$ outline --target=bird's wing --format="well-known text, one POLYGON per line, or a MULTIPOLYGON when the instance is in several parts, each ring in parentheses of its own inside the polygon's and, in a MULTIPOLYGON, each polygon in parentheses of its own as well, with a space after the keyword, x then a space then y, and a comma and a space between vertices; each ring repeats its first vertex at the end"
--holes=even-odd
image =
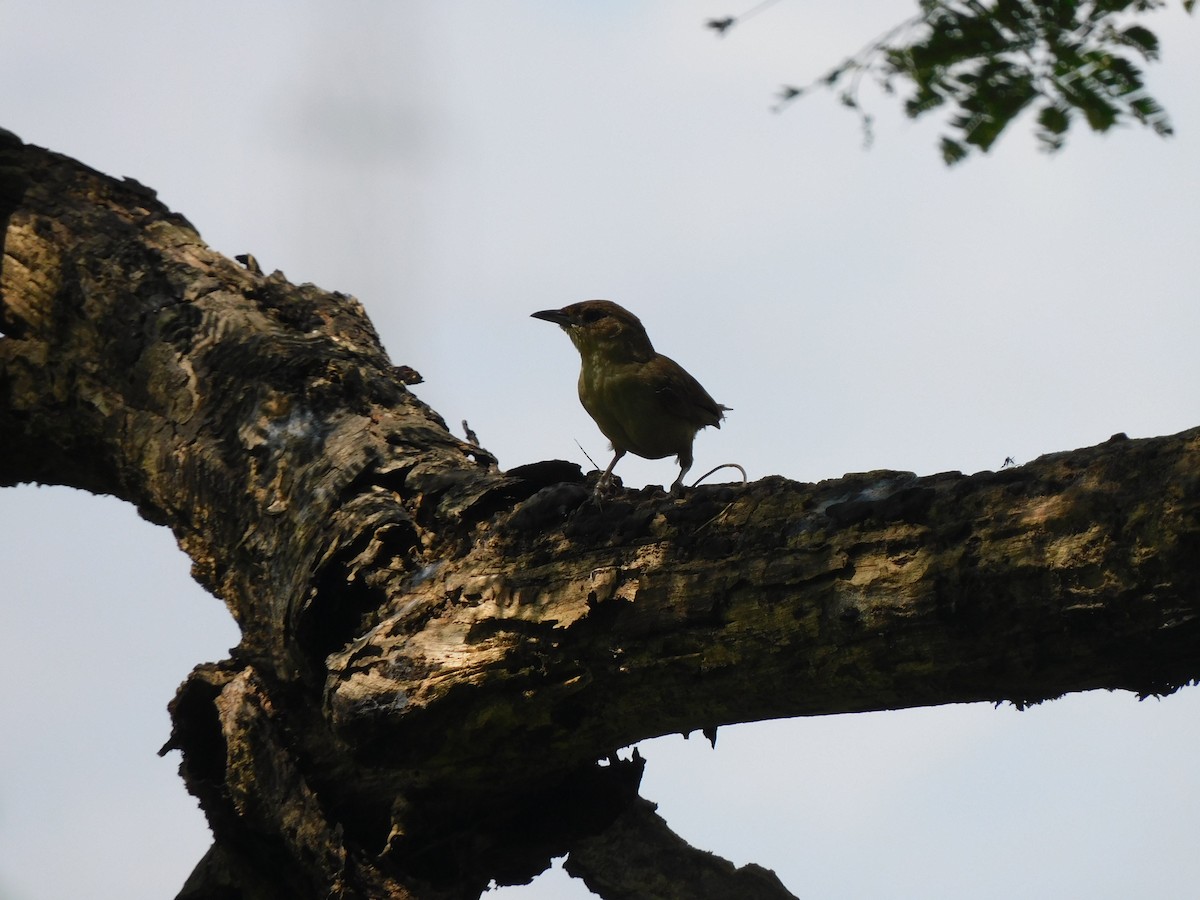
POLYGON ((686 410, 696 423, 697 428, 709 425, 719 427, 727 408, 715 401, 697 380, 671 358, 660 355, 656 361, 661 363, 660 379, 656 387, 656 392, 662 400, 664 405, 673 410, 686 410))

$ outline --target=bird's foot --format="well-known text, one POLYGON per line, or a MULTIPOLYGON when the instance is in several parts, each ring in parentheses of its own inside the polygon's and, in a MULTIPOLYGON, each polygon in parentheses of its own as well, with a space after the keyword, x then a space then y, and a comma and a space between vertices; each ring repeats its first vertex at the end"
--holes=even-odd
POLYGON ((601 500, 611 497, 617 494, 623 487, 620 480, 610 475, 602 475, 597 481, 592 494, 593 500, 598 506, 601 500))

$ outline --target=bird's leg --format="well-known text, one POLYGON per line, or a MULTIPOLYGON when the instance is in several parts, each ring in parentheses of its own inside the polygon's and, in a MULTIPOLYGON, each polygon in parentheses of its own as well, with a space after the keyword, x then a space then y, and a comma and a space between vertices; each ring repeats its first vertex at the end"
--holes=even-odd
POLYGON ((682 493, 683 489, 683 480, 686 474, 693 465, 693 454, 689 451, 678 455, 678 461, 681 467, 679 474, 671 486, 670 491, 670 495, 678 495, 682 493))
POLYGON ((626 450, 614 447, 614 457, 598 481, 596 486, 595 493, 599 495, 607 490, 611 481, 613 469, 617 463, 625 454, 626 450))

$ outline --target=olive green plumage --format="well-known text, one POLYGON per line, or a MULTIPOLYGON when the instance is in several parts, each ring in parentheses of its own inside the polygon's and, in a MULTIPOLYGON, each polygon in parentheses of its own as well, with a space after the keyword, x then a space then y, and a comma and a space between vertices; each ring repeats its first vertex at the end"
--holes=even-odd
POLYGON ((612 444, 615 455, 597 487, 598 491, 608 484, 614 466, 627 451, 651 460, 676 455, 682 468, 671 489, 677 491, 693 462, 692 447, 696 433, 705 426, 719 426, 728 408, 717 403, 697 381, 675 361, 655 351, 639 319, 618 304, 604 300, 590 300, 569 305, 561 309, 535 312, 533 317, 560 324, 580 353, 582 362, 577 388, 582 404, 612 444))

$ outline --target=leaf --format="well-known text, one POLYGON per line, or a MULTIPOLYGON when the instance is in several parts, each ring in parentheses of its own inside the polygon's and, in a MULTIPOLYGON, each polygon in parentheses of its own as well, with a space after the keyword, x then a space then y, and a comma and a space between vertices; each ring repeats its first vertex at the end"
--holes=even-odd
POLYGON ((944 162, 949 166, 957 163, 965 159, 968 154, 967 149, 960 143, 948 137, 943 137, 940 145, 944 162))
POLYGON ((828 87, 833 87, 842 76, 855 65, 852 59, 832 69, 828 72, 820 79, 823 84, 828 87))
POLYGON ((921 86, 916 93, 905 102, 904 108, 907 115, 911 118, 915 118, 941 105, 945 100, 944 96, 931 90, 926 86, 921 86))
POLYGON ((1150 60, 1159 59, 1159 42, 1157 36, 1147 28, 1139 25, 1133 25, 1117 33, 1118 42, 1137 49, 1145 59, 1150 60))
POLYGON ((1117 109, 1098 95, 1094 94, 1083 94, 1082 102, 1078 104, 1092 130, 1099 132, 1104 132, 1111 128, 1117 121, 1117 109))
POLYGON ((1165 110, 1151 96, 1143 95, 1132 100, 1129 104, 1132 115, 1140 122, 1151 126, 1155 132, 1161 136, 1168 136, 1174 133, 1165 110))
MULTIPOLYGON (((1069 126, 1081 116, 1097 133, 1134 120, 1164 136, 1173 133, 1165 110, 1146 93, 1139 59, 1157 61, 1161 48, 1156 34, 1133 17, 1164 6, 1168 0, 916 0, 922 12, 894 28, 808 86, 831 88, 842 104, 866 118, 859 93, 860 73, 876 74, 886 94, 906 81, 911 89, 902 100, 905 113, 913 119, 944 107, 946 119, 955 136, 942 138, 941 151, 947 164, 956 164, 976 148, 984 152, 1031 106, 1036 106, 1034 132, 1043 149, 1054 151, 1063 147, 1069 126)), ((1181 0, 1189 13, 1197 0, 1181 0)))
POLYGON ((1038 116, 1038 125, 1047 132, 1054 135, 1064 135, 1070 126, 1070 115, 1068 110, 1054 105, 1043 107, 1038 116))
POLYGON ((771 109, 776 112, 781 112, 790 102, 804 94, 805 90, 804 88, 787 85, 782 85, 779 92, 777 102, 771 109))
POLYGON ((1065 144, 1066 134, 1070 126, 1071 120, 1069 109, 1050 104, 1042 108, 1037 118, 1039 129, 1036 136, 1042 144, 1042 148, 1048 152, 1055 152, 1061 149, 1065 144))

